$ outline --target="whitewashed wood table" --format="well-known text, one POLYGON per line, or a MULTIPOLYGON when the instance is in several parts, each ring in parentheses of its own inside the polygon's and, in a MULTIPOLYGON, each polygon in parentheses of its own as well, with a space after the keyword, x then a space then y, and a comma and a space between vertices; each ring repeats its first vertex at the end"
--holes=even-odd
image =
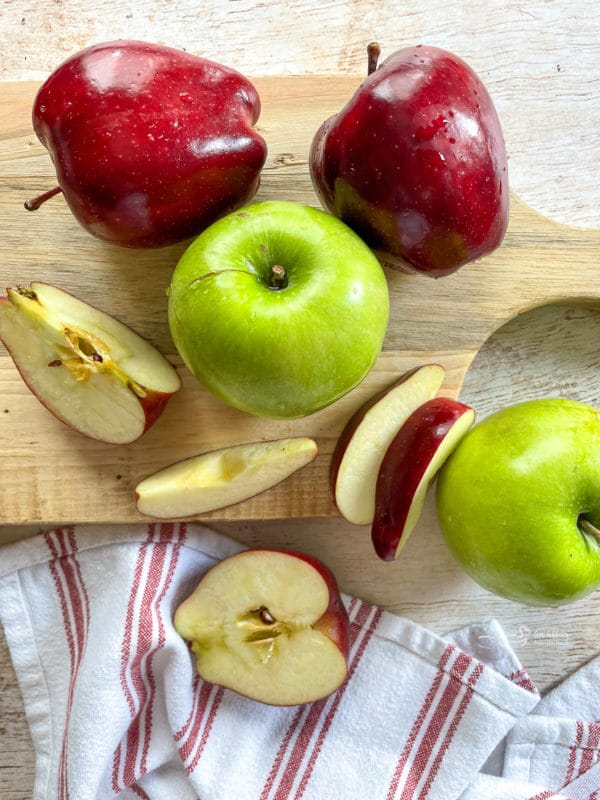
MULTIPOLYGON (((488 3, 472 0, 456 5, 434 0, 426 5, 358 0, 323 3, 307 0, 204 0, 179 0, 162 4, 141 0, 136 4, 90 0, 5 0, 0 9, 1 81, 43 79, 64 57, 92 42, 116 38, 141 38, 177 46, 236 67, 248 75, 343 74, 361 76, 364 72, 366 42, 379 39, 385 56, 403 45, 421 42, 445 47, 462 56, 480 73, 496 102, 507 140, 512 191, 543 214, 572 225, 600 226, 600 47, 596 39, 600 23, 600 6, 575 0, 569 4, 548 1, 488 3)), ((489 595, 469 580, 451 558, 432 521, 433 509, 430 497, 424 536, 415 535, 395 565, 374 562, 367 533, 338 520, 290 520, 214 525, 244 543, 293 547, 320 555, 333 566, 344 590, 378 602, 440 632, 488 617, 497 617, 538 686, 547 688, 598 652, 597 595, 563 609, 530 609, 489 595)), ((600 317, 590 308, 565 306, 541 308, 507 324, 487 342, 467 374, 461 397, 474 405, 480 418, 501 405, 534 396, 563 395, 599 405, 600 317)), ((0 636, 0 796, 5 800, 30 799, 34 772, 33 752, 14 673, 4 639, 0 636)), ((32 533, 31 527, 0 531, 0 542, 32 533)))

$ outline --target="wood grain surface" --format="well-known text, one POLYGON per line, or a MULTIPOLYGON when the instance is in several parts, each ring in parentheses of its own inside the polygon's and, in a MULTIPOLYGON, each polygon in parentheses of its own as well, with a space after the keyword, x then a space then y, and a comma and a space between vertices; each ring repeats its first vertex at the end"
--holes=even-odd
MULTIPOLYGON (((96 306, 109 311, 159 347, 180 370, 183 386, 157 424, 135 444, 119 447, 89 440, 57 422, 26 388, 6 351, 0 351, 0 440, 3 446, 0 481, 5 490, 0 515, 2 524, 94 522, 125 522, 143 519, 134 506, 134 487, 142 478, 164 466, 207 450, 245 441, 304 434, 317 439, 320 454, 313 463, 273 489, 244 502, 204 515, 211 519, 265 519, 337 516, 328 487, 329 460, 338 436, 349 417, 371 395, 414 366, 435 360, 448 369, 443 393, 457 395, 468 366, 483 343, 501 324, 533 307, 564 300, 590 304, 600 299, 600 284, 595 280, 600 246, 600 231, 562 226, 545 218, 513 199, 509 230, 502 246, 490 256, 441 280, 386 270, 391 299, 390 321, 381 358, 361 385, 327 409, 299 421, 262 420, 228 407, 208 393, 188 372, 175 352, 166 323, 166 290, 173 267, 184 245, 149 252, 124 250, 95 240, 78 227, 60 196, 31 215, 23 209, 23 201, 52 185, 52 168, 45 150, 31 137, 29 115, 36 84, 20 83, 3 87, 5 120, 0 120, 0 218, 7 236, 2 275, 11 287, 41 280, 57 285, 96 306)), ((270 148, 258 199, 284 199, 318 205, 310 183, 307 159, 312 136, 322 120, 341 107, 356 83, 352 78, 308 76, 300 78, 262 78, 255 80, 265 108, 258 125, 270 148)))
MULTIPOLYGON (((205 0, 178 0, 168 3, 79 0, 5 0, 0 7, 1 81, 43 80, 59 61, 84 45, 110 38, 129 37, 160 41, 216 58, 251 75, 337 74, 339 83, 322 85, 314 111, 316 123, 339 108, 340 94, 352 92, 363 72, 365 43, 378 37, 385 53, 417 41, 444 46, 460 54, 476 68, 492 93, 503 123, 510 159, 510 179, 513 192, 545 215, 574 225, 600 225, 600 110, 600 49, 597 43, 600 6, 576 0, 568 4, 542 0, 413 4, 379 0, 334 0, 325 4, 307 0, 205 0)), ((453 561, 437 531, 430 497, 423 520, 396 564, 382 564, 372 555, 368 532, 335 518, 213 522, 213 526, 244 543, 298 548, 322 557, 335 571, 345 591, 365 597, 441 632, 495 616, 536 683, 545 690, 598 652, 597 595, 563 609, 531 609, 498 598, 477 587, 453 561)), ((464 369, 479 344, 483 345, 464 378, 461 398, 477 407, 479 419, 501 405, 534 396, 563 395, 599 405, 600 322, 593 307, 573 303, 540 306, 503 325, 512 309, 495 307, 497 287, 485 261, 452 280, 461 283, 468 310, 458 321, 475 339, 462 350, 460 324, 446 347, 460 359, 452 363, 447 390, 458 391, 464 369), (485 343, 485 330, 498 329, 485 343)), ((128 321, 172 355, 162 314, 164 300, 153 282, 146 299, 157 312, 148 319, 137 292, 125 281, 128 259, 84 236, 57 198, 48 215, 27 218, 28 240, 22 241, 20 202, 52 181, 52 167, 30 132, 28 103, 35 83, 0 85, 0 225, 3 245, 2 286, 39 277, 39 267, 66 270, 66 283, 91 300, 97 275, 90 263, 109 270, 114 294, 121 294, 128 321)), ((572 266, 579 272, 581 256, 598 260, 598 234, 551 227, 516 204, 506 245, 515 255, 528 249, 538 252, 536 286, 530 286, 525 305, 534 307, 564 291, 578 300, 592 296, 599 282, 589 273, 589 286, 569 287, 572 266)), ((0 796, 5 800, 31 799, 35 760, 6 643, 0 634, 0 796)), ((295 123, 286 138, 277 138, 265 95, 262 121, 271 151, 261 196, 287 196, 288 181, 315 205, 304 162, 309 131, 298 130, 305 97, 292 77, 281 80, 258 82, 261 91, 288 97, 288 112, 295 123)), ((428 338, 435 322, 427 294, 426 313, 404 341, 392 323, 383 360, 428 338)), ((21 507, 22 526, 0 528, 1 542, 39 530, 31 520, 38 511, 21 507)), ((0 407, 0 443, 10 454, 14 432, 0 407)), ((511 288, 515 304, 521 303, 525 279, 515 272, 511 288)), ((35 415, 41 412, 14 382, 11 390, 35 415)), ((428 292, 440 292, 447 280, 418 282, 428 292)), ((405 276, 393 276, 394 299, 402 298, 405 276)), ((182 407, 170 409, 175 417, 193 410, 181 392, 182 407)), ((109 473, 130 463, 123 458, 102 467, 109 473)), ((170 268, 161 261, 148 266, 167 275, 170 268)), ((1 376, 13 368, 2 356, 1 376)), ((361 398, 349 396, 344 414, 361 398)), ((70 456, 75 465, 87 462, 81 454, 70 456)), ((12 397, 0 381, 0 399, 12 397)), ((395 314, 396 324, 404 324, 404 311, 395 314)))

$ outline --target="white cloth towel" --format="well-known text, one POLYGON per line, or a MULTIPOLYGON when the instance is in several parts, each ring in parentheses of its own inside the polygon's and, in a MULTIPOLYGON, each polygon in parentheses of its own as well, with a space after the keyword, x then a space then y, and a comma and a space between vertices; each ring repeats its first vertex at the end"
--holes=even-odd
MULTIPOLYGON (((198 679, 188 645, 172 629, 173 611, 214 563, 242 548, 232 540, 196 525, 153 524, 114 530, 95 526, 57 529, 0 550, 0 615, 22 694, 35 748, 36 768, 34 800, 184 799, 221 800, 443 800, 496 798, 596 800, 598 732, 589 715, 591 699, 576 675, 542 701, 496 622, 475 625, 444 637, 359 600, 346 597, 352 632, 349 678, 332 697, 303 707, 279 708, 265 706, 198 679), (479 771, 501 742, 505 745, 503 777, 483 775, 479 771), (588 780, 578 794, 554 795, 554 790, 588 780)), ((597 686, 599 665, 582 670, 583 679, 597 686)))

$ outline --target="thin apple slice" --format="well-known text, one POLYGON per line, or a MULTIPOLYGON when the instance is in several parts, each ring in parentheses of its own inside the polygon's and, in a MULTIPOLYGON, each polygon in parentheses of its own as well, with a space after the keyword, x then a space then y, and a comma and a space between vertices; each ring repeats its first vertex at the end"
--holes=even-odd
POLYGON ((442 384, 446 371, 439 364, 427 364, 411 371, 402 376, 399 381, 372 398, 353 415, 340 436, 332 457, 330 472, 332 489, 336 505, 341 514, 350 522, 359 525, 372 524, 375 512, 375 492, 377 477, 382 460, 394 436, 417 407, 437 394, 442 384))
POLYGON ((174 627, 182 637, 191 641, 198 672, 203 679, 229 688, 247 697, 272 705, 295 705, 308 703, 326 697, 338 688, 346 678, 349 647, 349 621, 334 574, 316 558, 292 551, 248 550, 221 561, 206 573, 193 593, 178 607, 174 619, 174 627))
POLYGON ((391 443, 383 458, 377 479, 375 503, 376 509, 372 527, 372 540, 377 554, 382 560, 390 561, 396 558, 417 523, 422 511, 427 489, 444 463, 471 427, 475 419, 475 413, 472 408, 452 398, 436 397, 424 403, 415 410, 401 427, 391 443))
POLYGON ((174 464, 148 477, 139 483, 135 490, 138 511, 155 518, 172 518, 196 515, 228 506, 250 498, 276 485, 313 460, 319 451, 317 445, 311 438, 299 437, 263 442, 247 443, 208 452, 174 464))
POLYGON ((136 440, 157 420, 172 394, 180 388, 180 380, 173 366, 150 344, 121 322, 58 288, 44 283, 32 283, 29 288, 7 289, 7 297, 0 298, 0 336, 25 382, 36 397, 59 419, 86 436, 109 443, 122 444, 136 440))

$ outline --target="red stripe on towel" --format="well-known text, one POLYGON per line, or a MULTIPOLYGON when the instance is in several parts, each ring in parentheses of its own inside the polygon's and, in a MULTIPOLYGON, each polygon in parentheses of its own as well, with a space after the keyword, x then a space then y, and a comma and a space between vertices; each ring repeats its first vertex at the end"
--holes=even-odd
POLYGON ((46 533, 44 537, 52 555, 49 565, 58 596, 70 654, 70 672, 66 712, 59 768, 59 783, 58 790, 60 800, 68 800, 70 795, 68 784, 68 740, 71 715, 77 681, 85 649, 89 627, 89 600, 78 560, 76 556, 77 546, 73 529, 69 528, 66 534, 61 530, 46 533))
MULTIPOLYGON (((287 751, 296 732, 301 722, 309 713, 311 707, 305 706, 299 707, 288 728, 280 746, 260 796, 260 800, 267 800, 276 780, 285 758, 287 751)), ((350 602, 348 613, 352 620, 358 602, 354 597, 350 602)), ((321 705, 325 702, 321 700, 321 705)))
POLYGON ((316 742, 295 795, 295 800, 300 800, 305 791, 322 748, 338 708, 343 697, 349 682, 357 668, 368 644, 382 616, 382 610, 377 608, 357 651, 356 658, 351 665, 345 682, 339 690, 335 693, 316 742))
POLYGON ((451 721, 444 738, 427 776, 424 785, 419 794, 419 800, 426 800, 434 780, 445 757, 473 695, 473 689, 483 671, 484 667, 482 663, 477 663, 467 682, 467 686, 464 686, 462 699, 451 721))
POLYGON ((445 671, 446 666, 456 650, 455 645, 447 645, 438 663, 435 677, 429 690, 412 725, 408 738, 399 759, 387 793, 386 800, 393 800, 399 785, 400 779, 408 763, 413 748, 439 690, 445 671))
POLYGON ((581 746, 584 734, 584 723, 579 719, 576 724, 576 739, 574 744, 570 747, 568 763, 563 786, 565 786, 572 781, 575 773, 576 762, 578 753, 581 746))
POLYGON ((121 683, 129 708, 132 720, 113 757, 112 785, 115 792, 136 784, 136 780, 147 771, 147 761, 152 731, 153 705, 156 693, 156 683, 152 668, 153 659, 165 642, 165 629, 160 606, 171 583, 178 560, 181 545, 185 538, 185 525, 162 524, 157 539, 155 526, 150 524, 148 536, 139 549, 126 615, 126 627, 122 643, 121 666, 121 683))
POLYGON ((426 769, 430 758, 434 750, 439 744, 439 740, 443 727, 464 684, 460 680, 464 675, 472 662, 472 657, 461 651, 456 658, 449 675, 449 681, 443 692, 434 710, 420 743, 407 771, 402 792, 400 796, 401 800, 412 800, 415 796, 419 782, 426 769))
MULTIPOLYGON (((282 778, 274 796, 274 800, 289 800, 290 794, 297 775, 303 764, 311 741, 319 725, 323 715, 333 702, 338 692, 344 693, 348 678, 339 691, 330 697, 312 704, 300 730, 288 759, 284 765, 282 778)), ((369 619, 374 620, 379 610, 367 603, 358 600, 355 607, 357 607, 356 618, 352 623, 351 631, 358 630, 354 637, 350 659, 349 670, 354 670, 364 651, 361 645, 364 637, 368 635, 368 631, 364 627, 369 619)))

